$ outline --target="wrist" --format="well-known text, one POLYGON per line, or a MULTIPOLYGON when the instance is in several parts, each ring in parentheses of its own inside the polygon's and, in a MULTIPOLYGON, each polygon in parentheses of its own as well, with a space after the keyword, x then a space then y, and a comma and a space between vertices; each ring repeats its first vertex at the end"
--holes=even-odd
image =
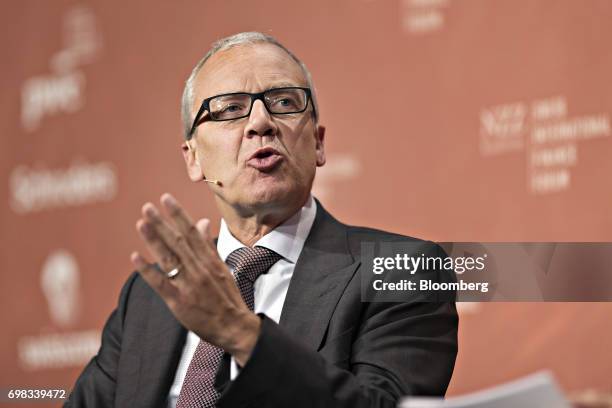
POLYGON ((252 353, 260 333, 261 327, 261 319, 255 314, 250 312, 236 325, 237 329, 231 337, 231 342, 225 350, 233 356, 238 365, 245 366, 252 353))

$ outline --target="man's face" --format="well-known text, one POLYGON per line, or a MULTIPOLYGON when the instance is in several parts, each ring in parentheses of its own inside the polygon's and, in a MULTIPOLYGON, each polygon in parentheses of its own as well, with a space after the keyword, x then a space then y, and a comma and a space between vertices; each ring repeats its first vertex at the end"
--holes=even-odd
MULTIPOLYGON (((191 143, 193 152, 184 152, 191 178, 195 180, 204 178, 221 181, 222 186, 214 186, 213 189, 218 199, 241 211, 247 212, 261 208, 284 207, 303 202, 310 191, 316 167, 325 164, 323 145, 324 128, 316 126, 312 114, 312 101, 305 112, 285 115, 270 115, 261 100, 255 100, 249 117, 221 122, 211 121, 206 115, 194 133, 191 143)), ((259 93, 272 88, 291 86, 308 87, 307 81, 299 65, 283 50, 273 44, 261 44, 238 46, 215 54, 206 62, 195 81, 193 115, 197 112, 202 99, 221 94, 235 92, 259 93)))

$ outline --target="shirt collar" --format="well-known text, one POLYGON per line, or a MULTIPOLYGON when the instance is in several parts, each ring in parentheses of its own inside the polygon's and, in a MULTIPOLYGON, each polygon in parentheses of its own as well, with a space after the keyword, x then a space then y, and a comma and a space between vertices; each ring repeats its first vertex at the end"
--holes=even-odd
MULTIPOLYGON (((290 262, 296 263, 316 217, 317 206, 311 194, 304 206, 288 219, 257 241, 254 246, 259 246, 267 248, 277 253, 290 262)), ((246 246, 232 235, 224 219, 222 219, 217 244, 217 248, 219 255, 224 262, 234 250, 246 246)))

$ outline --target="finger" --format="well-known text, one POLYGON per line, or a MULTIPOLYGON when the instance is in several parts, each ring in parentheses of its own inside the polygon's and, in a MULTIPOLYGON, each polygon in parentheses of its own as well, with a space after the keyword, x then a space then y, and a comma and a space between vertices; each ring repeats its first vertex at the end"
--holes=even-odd
POLYGON ((202 240, 210 250, 217 251, 216 246, 212 238, 210 231, 210 220, 206 218, 202 218, 196 222, 196 228, 201 237, 202 240))
POLYGON ((138 271, 146 282, 162 297, 167 304, 174 303, 175 300, 178 294, 178 290, 175 286, 171 284, 169 279, 153 263, 148 262, 146 258, 145 258, 137 252, 133 252, 130 258, 134 266, 138 271))
POLYGON ((150 252, 164 271, 168 271, 180 265, 180 260, 158 235, 151 223, 150 223, 141 219, 137 221, 136 226, 137 230, 145 242, 150 252))
POLYGON ((148 224, 152 226, 157 235, 170 250, 175 255, 179 258, 181 264, 186 268, 189 273, 198 269, 197 261, 192 250, 187 241, 185 236, 172 229, 162 218, 158 211, 152 203, 146 203, 143 207, 143 214, 148 224))
POLYGON ((201 236, 189 215, 187 213, 180 205, 172 195, 166 193, 161 196, 160 202, 167 212, 177 228, 178 232, 186 237, 190 246, 196 254, 205 255, 209 255, 208 251, 209 249, 205 244, 201 236))
POLYGON ((215 254, 211 268, 212 273, 214 274, 216 279, 223 278, 232 277, 231 281, 233 282, 233 275, 229 269, 226 263, 219 257, 216 246, 212 239, 212 236, 210 232, 210 220, 205 218, 197 220, 196 227, 198 231, 201 235, 204 241, 211 249, 215 254))

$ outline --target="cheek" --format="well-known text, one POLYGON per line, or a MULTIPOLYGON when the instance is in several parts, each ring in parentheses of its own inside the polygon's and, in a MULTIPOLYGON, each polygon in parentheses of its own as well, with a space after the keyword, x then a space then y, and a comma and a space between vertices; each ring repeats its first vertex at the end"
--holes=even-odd
POLYGON ((305 134, 298 138, 294 147, 296 158, 300 160, 300 161, 309 162, 316 160, 316 144, 314 138, 309 134, 307 135, 305 134))
POLYGON ((226 135, 223 138, 220 134, 213 142, 213 137, 208 137, 202 145, 200 160, 203 168, 218 172, 222 171, 224 172, 234 168, 233 164, 235 164, 238 150, 240 148, 240 144, 226 135))

